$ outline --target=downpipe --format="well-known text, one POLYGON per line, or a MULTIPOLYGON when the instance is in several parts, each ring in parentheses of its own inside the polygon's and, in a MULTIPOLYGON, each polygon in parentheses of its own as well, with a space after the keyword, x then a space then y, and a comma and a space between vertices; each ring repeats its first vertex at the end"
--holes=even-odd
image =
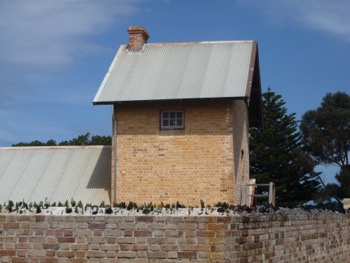
POLYGON ((114 173, 113 177, 114 182, 114 186, 113 193, 114 193, 113 204, 116 203, 117 199, 117 142, 118 132, 117 134, 118 126, 118 122, 113 112, 113 131, 114 149, 113 147, 114 152, 113 157, 114 173))

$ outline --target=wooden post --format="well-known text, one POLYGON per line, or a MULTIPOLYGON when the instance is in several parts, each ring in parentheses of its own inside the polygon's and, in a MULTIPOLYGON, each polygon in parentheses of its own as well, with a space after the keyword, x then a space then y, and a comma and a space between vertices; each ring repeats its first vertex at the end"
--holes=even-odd
POLYGON ((275 206, 275 184, 272 182, 270 182, 269 185, 269 204, 273 204, 271 205, 275 206))

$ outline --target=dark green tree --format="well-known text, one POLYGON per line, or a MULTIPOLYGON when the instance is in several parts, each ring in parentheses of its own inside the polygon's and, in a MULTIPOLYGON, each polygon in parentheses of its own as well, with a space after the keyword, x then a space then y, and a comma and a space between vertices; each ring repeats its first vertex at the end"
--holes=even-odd
POLYGON ((76 138, 71 139, 73 140, 67 141, 63 141, 58 144, 61 145, 90 145, 90 139, 89 141, 90 133, 86 133, 85 135, 80 135, 76 138))
POLYGON ((337 195, 338 198, 349 198, 350 196, 350 168, 348 167, 345 167, 341 168, 339 173, 335 176, 336 179, 339 183, 340 187, 338 188, 337 195))
POLYGON ((60 145, 58 146, 73 145, 111 145, 112 140, 110 136, 103 136, 95 135, 90 138, 90 133, 87 133, 83 135, 79 135, 79 136, 68 141, 66 140, 62 141, 57 144, 55 140, 50 140, 46 142, 42 142, 37 140, 27 143, 19 142, 21 143, 13 144, 12 147, 29 146, 55 146, 60 145))
POLYGON ((328 199, 333 196, 339 203, 341 198, 350 197, 350 168, 349 164, 350 148, 350 95, 344 92, 337 92, 335 93, 329 93, 324 97, 320 107, 315 110, 311 110, 305 113, 302 117, 300 128, 303 136, 303 140, 307 150, 317 164, 329 164, 339 166, 339 172, 335 177, 340 185, 332 184, 326 185, 324 190, 321 191, 320 200, 324 199, 328 199))
POLYGON ((46 142, 46 146, 56 146, 57 145, 55 140, 51 140, 53 139, 49 140, 46 142))
POLYGON ((46 142, 42 142, 38 140, 33 140, 35 141, 32 141, 28 143, 21 142, 16 144, 13 144, 12 147, 30 146, 55 146, 57 145, 55 141, 54 140, 50 140, 45 143, 46 142))
POLYGON ((110 145, 112 144, 112 140, 111 136, 104 136, 94 135, 96 136, 92 136, 91 139, 90 143, 93 145, 110 145))
POLYGON ((314 194, 319 187, 318 175, 314 171, 314 161, 307 155, 302 146, 301 135, 298 130, 298 124, 295 118, 295 114, 288 114, 285 107, 285 103, 281 95, 278 95, 269 88, 263 95, 263 112, 264 128, 250 128, 250 171, 251 177, 256 179, 258 183, 265 183, 274 182, 276 186, 276 205, 292 207, 303 204, 308 201, 312 200, 314 194))

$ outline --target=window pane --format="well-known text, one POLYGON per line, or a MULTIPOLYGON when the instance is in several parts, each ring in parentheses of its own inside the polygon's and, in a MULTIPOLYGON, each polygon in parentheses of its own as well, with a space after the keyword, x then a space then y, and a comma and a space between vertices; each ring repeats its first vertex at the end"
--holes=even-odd
POLYGON ((164 129, 175 129, 179 128, 180 129, 184 127, 184 112, 181 110, 168 110, 164 111, 161 111, 161 128, 164 129))

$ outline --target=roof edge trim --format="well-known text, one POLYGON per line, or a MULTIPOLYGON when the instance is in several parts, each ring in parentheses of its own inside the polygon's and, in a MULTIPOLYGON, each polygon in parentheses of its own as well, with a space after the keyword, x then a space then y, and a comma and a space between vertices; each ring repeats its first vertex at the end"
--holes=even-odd
POLYGON ((249 97, 251 96, 251 91, 253 83, 253 79, 254 75, 255 67, 257 56, 257 49, 258 51, 257 45, 257 41, 253 41, 252 46, 251 54, 250 59, 249 70, 248 77, 246 85, 246 96, 249 97))
POLYGON ((171 102, 183 102, 200 101, 204 101, 223 100, 245 100, 249 99, 249 96, 242 96, 238 97, 220 97, 200 98, 196 98, 176 99, 167 99, 151 100, 147 100, 127 101, 110 101, 98 102, 94 102, 94 105, 105 105, 124 104, 129 104, 148 103, 152 103, 171 102))
POLYGON ((81 146, 75 145, 68 145, 64 146, 22 146, 16 147, 18 146, 8 147, 0 147, 0 151, 3 150, 36 150, 61 149, 94 149, 111 148, 111 145, 79 145, 81 146))
POLYGON ((112 63, 107 71, 107 72, 96 94, 93 100, 93 104, 95 104, 98 100, 107 81, 113 69, 120 54, 121 54, 125 47, 125 45, 121 45, 118 50, 112 62, 112 63))

